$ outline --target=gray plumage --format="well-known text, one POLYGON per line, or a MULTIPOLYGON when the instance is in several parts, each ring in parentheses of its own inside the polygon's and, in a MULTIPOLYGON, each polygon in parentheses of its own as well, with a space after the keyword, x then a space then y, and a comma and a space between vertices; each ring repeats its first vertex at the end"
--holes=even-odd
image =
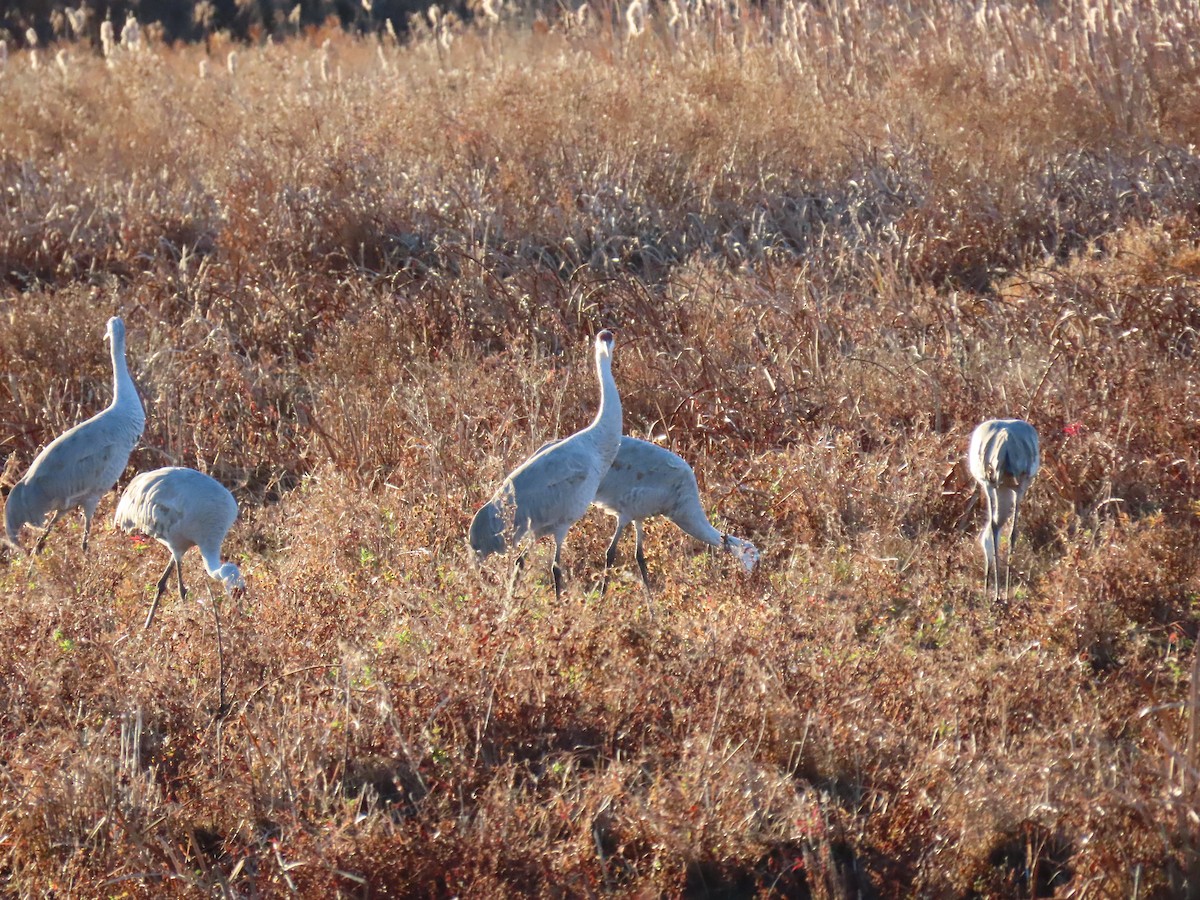
MULTIPOLYGON (((500 553, 529 535, 536 539, 549 535, 555 539, 555 552, 551 569, 557 598, 562 593, 561 550, 568 530, 587 510, 603 477, 617 455, 622 429, 621 403, 611 369, 614 343, 612 333, 606 330, 598 334, 595 343, 595 360, 600 389, 600 409, 590 425, 565 439, 542 448, 507 477, 489 501, 477 511, 470 527, 469 542, 480 563, 492 553, 500 553)), ((516 563, 520 568, 524 554, 516 563)))
POLYGON ((759 558, 758 550, 752 543, 719 531, 709 522, 701 503, 696 478, 692 467, 677 454, 651 443, 623 435, 615 460, 601 482, 593 502, 618 520, 616 529, 606 554, 606 571, 615 564, 618 544, 627 526, 633 524, 636 537, 635 555, 644 585, 650 587, 643 549, 643 520, 655 516, 665 516, 688 535, 707 544, 727 550, 739 559, 747 571, 752 571, 759 558))
POLYGON ((54 523, 61 514, 77 507, 82 508, 85 518, 82 545, 86 552, 92 519, 101 497, 113 488, 124 470, 145 426, 145 414, 126 363, 124 322, 114 316, 108 321, 105 338, 110 341, 113 372, 113 400, 105 410, 65 432, 42 450, 23 477, 10 491, 5 508, 5 528, 8 542, 18 548, 21 528, 26 524, 45 528, 34 549, 35 554, 40 550, 54 523))
POLYGON ((221 582, 230 593, 245 587, 239 567, 230 562, 222 563, 220 556, 222 543, 238 512, 237 503, 229 490, 208 475, 189 468, 168 467, 140 474, 132 480, 120 499, 115 515, 115 524, 124 531, 142 533, 160 542, 170 550, 171 558, 157 585, 157 592, 144 626, 149 628, 174 566, 181 600, 187 595, 182 576, 182 559, 187 550, 194 546, 199 548, 207 573, 221 582))
POLYGON ((993 601, 999 601, 999 577, 997 553, 1004 528, 1008 524, 1008 546, 1005 581, 1005 595, 1007 599, 1012 551, 1017 532, 1018 507, 1040 467, 1040 453, 1037 433, 1029 423, 1019 419, 999 419, 982 422, 973 432, 968 451, 968 463, 972 475, 979 484, 987 506, 988 519, 979 538, 985 556, 985 592, 993 585, 993 601))

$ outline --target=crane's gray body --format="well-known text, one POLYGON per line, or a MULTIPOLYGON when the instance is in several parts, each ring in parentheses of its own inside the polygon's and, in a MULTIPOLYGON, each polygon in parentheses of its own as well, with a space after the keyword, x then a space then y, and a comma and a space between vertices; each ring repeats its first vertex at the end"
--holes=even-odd
POLYGON ((554 444, 554 452, 539 452, 513 471, 505 480, 488 505, 502 521, 511 514, 511 527, 491 534, 502 542, 492 547, 505 550, 503 540, 506 533, 511 534, 513 545, 529 534, 535 539, 564 532, 584 515, 599 484, 617 454, 608 437, 585 430, 554 444))
POLYGON ((557 595, 561 595, 561 548, 569 528, 585 514, 601 481, 617 454, 621 438, 622 414, 618 392, 611 372, 612 336, 606 331, 599 334, 596 343, 596 363, 601 392, 600 408, 592 424, 563 440, 545 446, 506 477, 489 502, 477 511, 470 527, 469 542, 480 562, 493 553, 501 553, 527 536, 537 539, 547 535, 553 536, 556 544, 552 571, 557 595))
POLYGON ((979 538, 985 556, 985 590, 994 583, 993 600, 999 600, 999 577, 997 552, 1006 524, 1008 535, 1008 559, 1006 565, 1006 597, 1008 592, 1008 573, 1011 563, 1012 548, 1015 541, 1019 505, 1040 467, 1040 448, 1036 431, 1028 422, 1018 419, 996 419, 986 421, 977 426, 972 435, 968 451, 968 464, 972 475, 979 484, 987 506, 988 520, 979 538))
POLYGON ((10 493, 5 506, 5 529, 9 543, 18 547, 20 530, 27 523, 39 528, 52 516, 34 550, 39 550, 53 523, 61 513, 81 507, 85 518, 82 548, 86 551, 91 522, 101 497, 115 486, 144 430, 145 414, 125 361, 125 329, 122 320, 114 317, 108 323, 106 338, 110 340, 113 369, 113 400, 105 410, 68 430, 45 447, 10 493))
POLYGON ((593 502, 618 520, 615 533, 606 554, 606 569, 614 564, 619 541, 630 522, 634 525, 636 538, 635 554, 644 583, 648 585, 648 575, 643 552, 643 520, 655 516, 665 516, 690 536, 707 544, 726 549, 737 557, 749 572, 758 561, 758 551, 751 543, 718 531, 707 518, 700 499, 697 482, 693 469, 684 459, 671 451, 652 443, 623 435, 615 460, 601 481, 593 502))
POLYGON ((140 474, 132 480, 119 501, 114 519, 116 526, 127 532, 139 532, 157 540, 169 549, 172 557, 159 583, 156 597, 145 624, 149 627, 173 566, 176 570, 181 600, 186 596, 181 567, 183 555, 193 546, 199 548, 207 573, 231 591, 245 587, 240 571, 234 563, 222 563, 220 558, 221 546, 238 513, 238 506, 231 492, 210 476, 190 468, 168 467, 140 474))

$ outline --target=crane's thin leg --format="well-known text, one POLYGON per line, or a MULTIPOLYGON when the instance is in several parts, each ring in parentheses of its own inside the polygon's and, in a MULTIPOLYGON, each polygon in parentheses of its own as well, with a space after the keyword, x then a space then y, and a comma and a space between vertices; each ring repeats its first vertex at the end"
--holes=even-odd
POLYGON ((162 596, 165 592, 166 588, 172 569, 177 563, 173 555, 157 584, 157 588, 155 597, 143 626, 144 630, 149 628, 156 613, 157 607, 162 596))
POLYGON ((649 617, 654 619, 654 610, 652 600, 652 593, 649 582, 648 572, 643 549, 643 541, 644 537, 642 520, 634 520, 636 542, 635 557, 640 570, 649 617))
POLYGON ((558 535, 555 535, 555 548, 551 570, 555 589, 556 600, 560 600, 562 595, 563 587, 563 581, 560 563, 562 540, 558 535))
MULTIPOLYGON (((985 601, 990 591, 991 583, 990 579, 991 571, 991 561, 987 553, 985 543, 984 548, 984 593, 985 601)), ((985 526, 985 537, 990 535, 990 523, 985 526)))
POLYGON ((992 532, 993 561, 992 566, 994 582, 993 602, 998 603, 1000 598, 1000 575, 999 571, 1001 555, 1000 548, 1000 538, 1002 530, 998 524, 993 523, 992 532))
POLYGON ((991 526, 990 521, 985 525, 980 537, 980 542, 984 555, 984 599, 986 601, 991 593, 992 582, 991 577, 993 566, 993 561, 988 549, 988 542, 991 538, 991 526))
POLYGON ((626 526, 623 520, 618 519, 618 523, 614 535, 606 552, 604 573, 601 581, 600 592, 602 596, 606 593, 611 568, 614 566, 617 558, 617 552, 618 544, 626 526))
POLYGON ((170 574, 176 563, 176 559, 172 556, 169 560, 168 564, 159 580, 157 584, 157 592, 160 595, 166 591, 170 574))
MULTIPOLYGON (((1017 492, 1011 485, 1003 485, 997 492, 997 506, 995 516, 995 536, 997 552, 997 567, 999 563, 999 551, 1001 539, 1007 536, 1007 545, 1004 549, 1004 602, 1008 602, 1010 595, 1009 591, 1011 574, 1012 544, 1014 534, 1017 492)), ((997 576, 996 598, 998 603, 1000 594, 999 579, 999 570, 997 569, 997 576)))
POLYGON ((636 541, 635 556, 640 572, 643 584, 648 593, 650 589, 648 571, 643 549, 643 543, 644 537, 642 523, 639 519, 634 521, 636 541))
POLYGON ((1010 579, 1014 547, 1017 534, 1017 523, 1020 498, 1019 490, 1014 497, 1009 530, 1009 535, 1006 562, 1005 598, 1007 603, 1010 597, 1010 579))
POLYGON ((990 563, 992 582, 992 603, 998 603, 1000 598, 1000 543, 1004 510, 1000 493, 994 484, 989 484, 987 489, 988 511, 990 533, 989 537, 990 563))
POLYGON ((31 555, 35 556, 39 554, 54 525, 57 521, 60 515, 59 511, 55 510, 46 524, 42 533, 35 544, 31 555))
POLYGON ((619 520, 613 537, 607 549, 606 556, 606 567, 610 567, 614 566, 617 558, 617 548, 626 526, 624 522, 619 520))
POLYGON ((85 500, 82 506, 84 517, 84 523, 82 539, 82 549, 85 554, 88 548, 88 544, 91 526, 94 515, 100 499, 98 497, 93 500, 85 500))

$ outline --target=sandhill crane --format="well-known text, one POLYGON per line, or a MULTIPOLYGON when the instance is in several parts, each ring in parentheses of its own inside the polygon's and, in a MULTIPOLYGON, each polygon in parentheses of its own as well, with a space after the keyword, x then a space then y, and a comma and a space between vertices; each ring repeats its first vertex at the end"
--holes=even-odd
POLYGON ((171 558, 158 583, 155 597, 143 627, 149 628, 174 567, 177 576, 180 599, 187 597, 182 575, 182 558, 189 547, 198 546, 208 575, 218 580, 231 592, 244 589, 245 585, 239 568, 231 562, 221 563, 221 545, 238 512, 237 504, 230 491, 210 476, 190 468, 167 467, 137 475, 122 494, 115 513, 114 524, 127 532, 139 532, 157 540, 170 550, 171 558))
POLYGON ((652 443, 623 435, 615 460, 597 488, 593 503, 617 518, 616 530, 606 553, 605 574, 615 563, 618 543, 628 525, 633 524, 636 537, 635 555, 644 585, 649 589, 649 579, 643 551, 643 520, 653 516, 664 515, 687 534, 710 545, 727 550, 739 559, 747 571, 752 571, 760 554, 752 543, 719 531, 708 520, 701 504, 696 478, 691 466, 677 454, 652 443))
POLYGON ((1012 550, 1015 542, 1019 504, 1041 466, 1037 432, 1028 422, 1018 419, 997 419, 983 422, 975 428, 971 438, 968 453, 968 463, 972 475, 979 484, 987 505, 988 519, 979 537, 985 558, 985 594, 989 585, 989 578, 994 578, 993 601, 999 601, 999 577, 997 553, 1004 526, 1009 523, 1004 596, 1008 597, 1012 550))
POLYGON ((8 542, 19 549, 19 532, 24 524, 45 527, 32 552, 38 554, 59 515, 77 507, 82 507, 85 521, 81 546, 86 553, 92 519, 101 497, 114 487, 144 429, 145 414, 127 366, 125 327, 121 318, 113 317, 107 323, 105 339, 110 341, 113 372, 113 400, 105 410, 65 432, 42 450, 22 478, 10 491, 5 508, 5 528, 8 542))
MULTIPOLYGON (((535 540, 551 534, 556 542, 551 570, 557 599, 562 594, 561 551, 568 530, 587 510, 603 477, 617 454, 622 431, 622 412, 617 388, 611 370, 614 341, 612 333, 605 329, 596 336, 595 358, 600 390, 600 409, 590 425, 565 439, 543 447, 507 477, 489 501, 477 511, 470 527, 469 542, 480 563, 490 554, 503 552, 530 533, 535 540)), ((518 559, 514 575, 523 563, 523 553, 518 559)))

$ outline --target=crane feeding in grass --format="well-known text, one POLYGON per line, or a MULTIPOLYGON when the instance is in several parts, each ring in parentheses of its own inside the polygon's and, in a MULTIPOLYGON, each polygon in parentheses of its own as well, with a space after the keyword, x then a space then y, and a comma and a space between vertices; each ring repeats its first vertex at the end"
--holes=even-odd
MULTIPOLYGON (((612 332, 605 330, 596 335, 595 360, 600 389, 600 409, 590 425, 565 439, 544 446, 506 478, 489 501, 475 513, 469 532, 469 543, 480 563, 492 553, 501 553, 530 534, 535 540, 547 535, 554 536, 555 548, 551 570, 557 598, 562 594, 561 551, 568 530, 587 510, 601 481, 617 454, 621 438, 622 412, 617 387, 611 371, 614 342, 612 332)), ((523 552, 517 561, 514 577, 523 564, 523 552)))
POLYGON ((166 590, 173 567, 177 577, 180 599, 187 597, 182 575, 182 559, 187 550, 198 546, 208 575, 222 583, 230 593, 244 589, 245 585, 239 568, 234 563, 221 561, 221 546, 238 513, 238 506, 231 492, 210 476, 190 468, 168 467, 139 474, 130 483, 121 497, 115 515, 115 524, 124 531, 142 533, 160 542, 170 550, 171 558, 158 583, 155 597, 143 627, 150 628, 160 599, 166 590))
POLYGON ((109 340, 113 372, 113 399, 106 409, 62 434, 42 450, 24 475, 9 492, 5 508, 5 529, 8 542, 18 549, 21 528, 26 524, 44 528, 32 551, 37 555, 60 514, 78 507, 84 511, 82 547, 86 553, 92 519, 101 497, 113 488, 127 465, 131 453, 144 430, 145 414, 126 363, 126 332, 122 318, 114 317, 108 320, 105 339, 109 340))
POLYGON ((615 564, 618 544, 627 526, 633 524, 636 536, 635 555, 644 585, 649 589, 649 580, 643 549, 643 520, 655 516, 665 516, 688 535, 707 544, 727 550, 740 560, 747 572, 752 571, 759 559, 759 552, 752 543, 717 530, 709 521, 701 504, 696 478, 692 467, 678 455, 660 446, 628 436, 622 436, 616 458, 601 482, 592 502, 617 518, 616 529, 606 554, 605 573, 615 564))
MULTIPOLYGON (((707 544, 727 550, 741 561, 747 572, 752 571, 760 558, 758 549, 750 542, 719 531, 709 522, 701 504, 697 482, 692 467, 678 455, 658 445, 626 435, 622 436, 617 455, 598 487, 593 502, 618 520, 615 532, 606 553, 605 573, 615 564, 618 544, 628 525, 633 524, 636 536, 635 555, 644 585, 649 589, 649 578, 643 550, 643 521, 654 516, 665 516, 688 535, 707 544)), ((557 442, 543 445, 542 452, 557 442)))
POLYGON ((985 559, 985 592, 993 585, 992 600, 999 601, 998 549, 1004 528, 1008 525, 1008 544, 1005 578, 1005 596, 1007 600, 1013 547, 1017 532, 1018 507, 1040 467, 1039 441, 1036 431, 1028 422, 1018 419, 994 419, 983 422, 974 429, 968 449, 968 463, 972 475, 979 484, 987 506, 988 520, 979 537, 985 559))

